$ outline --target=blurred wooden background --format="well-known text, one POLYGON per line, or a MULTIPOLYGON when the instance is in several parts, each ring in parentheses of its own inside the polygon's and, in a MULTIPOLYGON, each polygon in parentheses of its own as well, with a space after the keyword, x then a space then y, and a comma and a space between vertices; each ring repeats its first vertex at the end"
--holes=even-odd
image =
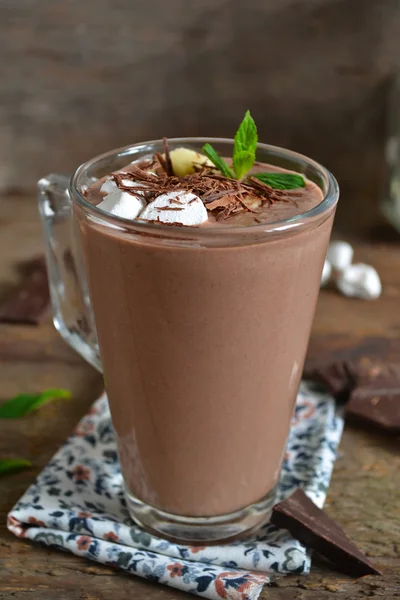
POLYGON ((70 171, 82 161, 112 147, 165 135, 232 135, 246 107, 251 109, 258 123, 262 140, 308 153, 328 166, 337 176, 344 191, 339 219, 350 212, 362 221, 365 204, 377 202, 383 175, 384 115, 390 81, 400 62, 400 0, 168 0, 0 0, 0 190, 4 193, 31 193, 38 178, 49 171, 70 171))

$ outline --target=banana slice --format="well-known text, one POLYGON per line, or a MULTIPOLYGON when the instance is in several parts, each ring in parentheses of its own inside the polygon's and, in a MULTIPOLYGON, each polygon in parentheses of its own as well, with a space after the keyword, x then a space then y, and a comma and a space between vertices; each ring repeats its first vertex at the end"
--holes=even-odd
POLYGON ((188 148, 181 147, 175 149, 170 152, 170 156, 173 168, 174 174, 181 177, 195 172, 195 165, 204 165, 214 167, 213 163, 204 155, 188 148))

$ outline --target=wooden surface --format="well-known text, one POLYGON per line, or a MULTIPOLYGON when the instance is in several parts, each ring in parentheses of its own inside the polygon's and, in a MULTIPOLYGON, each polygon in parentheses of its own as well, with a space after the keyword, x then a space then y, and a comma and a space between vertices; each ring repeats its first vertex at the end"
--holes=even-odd
MULTIPOLYGON (((400 65, 400 5, 398 0, 172 0, 0 0, 0 190, 32 190, 37 179, 51 171, 71 172, 79 163, 110 148, 165 135, 232 135, 242 114, 249 107, 256 118, 262 141, 285 146, 310 155, 330 168, 341 182, 344 198, 363 220, 362 206, 366 195, 379 198, 384 170, 385 111, 390 80, 400 65)), ((340 204, 338 218, 343 221, 345 203, 340 204)))
MULTIPOLYGON (((0 422, 0 454, 2 458, 17 456, 29 458, 36 464, 34 470, 0 478, 0 598, 8 600, 42 599, 53 600, 139 599, 172 600, 190 596, 57 551, 45 549, 17 539, 5 529, 6 514, 54 453, 101 390, 101 378, 64 344, 50 323, 39 327, 0 326, 0 401, 20 392, 41 390, 48 387, 67 387, 73 391, 73 401, 54 403, 21 420, 0 422)), ((263 592, 262 598, 276 600, 326 600, 338 597, 348 600, 372 598, 396 599, 400 594, 400 560, 399 551, 400 529, 400 459, 397 439, 347 426, 343 437, 326 506, 328 513, 340 522, 347 532, 384 572, 384 577, 367 577, 355 580, 336 573, 316 558, 309 577, 283 577, 263 592)), ((376 303, 345 299, 329 289, 321 292, 309 353, 309 361, 318 362, 341 356, 373 355, 400 360, 400 241, 391 243, 357 243, 356 258, 374 264, 382 276, 384 294, 376 303)), ((0 297, 19 278, 17 264, 42 251, 41 238, 35 204, 30 199, 9 198, 0 203, 0 297)))

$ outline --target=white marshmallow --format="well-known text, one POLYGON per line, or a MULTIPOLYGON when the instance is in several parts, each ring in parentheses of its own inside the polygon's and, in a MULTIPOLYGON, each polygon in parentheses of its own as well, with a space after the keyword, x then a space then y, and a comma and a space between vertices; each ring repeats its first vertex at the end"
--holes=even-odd
POLYGON ((146 205, 146 201, 138 195, 132 195, 131 193, 122 191, 117 188, 117 189, 106 196, 103 201, 98 204, 97 207, 104 211, 116 216, 132 220, 137 218, 146 205))
POLYGON ((102 185, 99 191, 107 195, 110 194, 118 189, 117 185, 113 179, 107 179, 102 185))
POLYGON ((331 263, 327 260, 325 260, 322 273, 321 280, 321 287, 325 286, 328 282, 331 276, 332 270, 332 268, 331 263))
POLYGON ((202 201, 197 196, 192 193, 181 191, 173 191, 158 196, 154 201, 150 202, 141 214, 139 218, 151 221, 155 221, 172 224, 176 223, 189 226, 195 226, 205 222, 208 218, 207 211, 202 201))
POLYGON ((351 264, 353 257, 354 251, 352 247, 349 243, 342 241, 333 241, 329 246, 327 254, 327 258, 334 270, 342 271, 351 264))
POLYGON ((377 272, 372 266, 362 263, 350 265, 341 273, 336 282, 338 289, 346 296, 359 298, 367 300, 375 299, 380 296, 382 289, 381 281, 377 272))

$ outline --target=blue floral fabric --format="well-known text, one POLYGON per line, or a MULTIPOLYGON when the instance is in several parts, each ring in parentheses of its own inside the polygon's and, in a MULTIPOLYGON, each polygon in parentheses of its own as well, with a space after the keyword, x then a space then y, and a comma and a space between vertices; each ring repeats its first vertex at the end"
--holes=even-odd
MULTIPOLYGON (((246 539, 217 546, 188 546, 170 542, 152 535, 132 523, 127 512, 122 485, 122 480, 107 400, 104 394, 93 406, 89 414, 82 419, 74 432, 11 511, 8 517, 8 528, 17 536, 69 551, 77 555, 119 568, 152 581, 164 584, 211 599, 250 600, 257 599, 264 584, 269 582, 272 574, 281 573, 308 574, 310 567, 310 557, 305 547, 287 532, 268 524, 255 535, 246 539)), ((343 419, 332 398, 310 383, 303 383, 299 392, 286 452, 279 489, 280 500, 289 495, 298 487, 302 487, 310 498, 321 508, 324 503, 343 427, 343 419)))

